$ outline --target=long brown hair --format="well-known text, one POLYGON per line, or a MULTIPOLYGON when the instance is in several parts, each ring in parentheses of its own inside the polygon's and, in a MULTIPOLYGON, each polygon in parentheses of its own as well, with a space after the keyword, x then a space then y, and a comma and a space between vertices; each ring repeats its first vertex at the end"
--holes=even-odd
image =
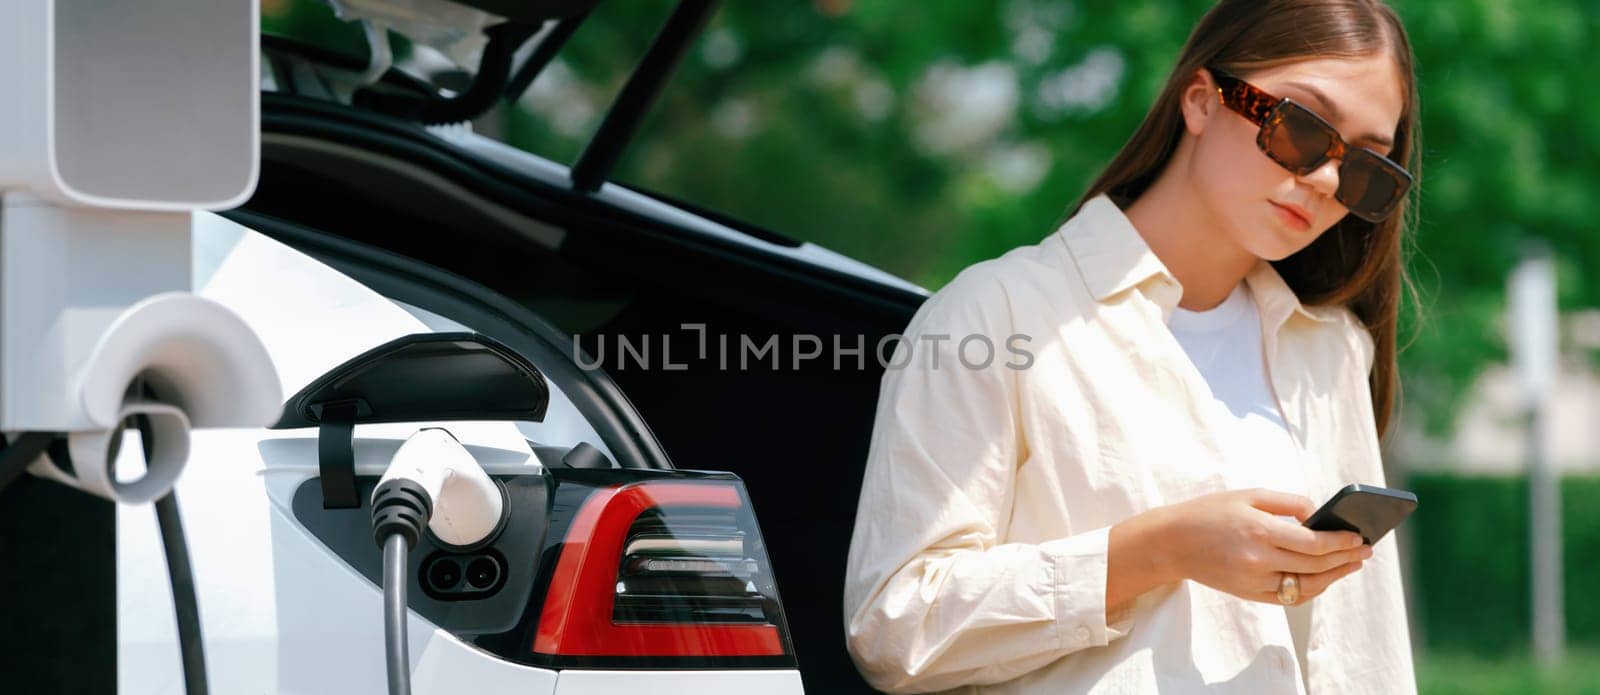
MULTIPOLYGON (((1404 27, 1393 10, 1378 0, 1222 0, 1203 17, 1189 38, 1170 77, 1136 132, 1068 214, 1074 214, 1088 200, 1105 192, 1125 208, 1151 185, 1173 155, 1184 131, 1180 101, 1185 86, 1200 67, 1214 67, 1238 74, 1321 57, 1364 58, 1384 50, 1395 56, 1406 100, 1389 157, 1407 168, 1420 183, 1420 139, 1414 59, 1404 27)), ((1369 381, 1378 437, 1386 435, 1399 391, 1396 356, 1397 321, 1402 291, 1413 288, 1405 269, 1408 239, 1404 231, 1414 225, 1416 186, 1393 214, 1376 224, 1348 215, 1303 250, 1272 264, 1305 305, 1346 305, 1363 323, 1375 342, 1376 353, 1369 381)))

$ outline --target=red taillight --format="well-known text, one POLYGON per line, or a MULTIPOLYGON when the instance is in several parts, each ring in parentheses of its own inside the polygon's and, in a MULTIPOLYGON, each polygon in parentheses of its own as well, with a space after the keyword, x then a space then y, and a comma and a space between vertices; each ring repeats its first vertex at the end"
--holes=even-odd
POLYGON ((596 490, 581 506, 567 531, 541 615, 532 651, 540 654, 573 656, 757 657, 786 655, 787 649, 778 626, 775 592, 764 552, 745 541, 757 533, 737 487, 717 482, 650 481, 596 490))

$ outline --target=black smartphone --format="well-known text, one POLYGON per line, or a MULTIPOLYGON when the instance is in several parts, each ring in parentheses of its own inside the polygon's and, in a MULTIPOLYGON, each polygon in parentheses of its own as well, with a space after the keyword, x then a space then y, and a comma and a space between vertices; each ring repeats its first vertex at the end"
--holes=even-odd
POLYGON ((1320 531, 1351 531, 1360 534, 1368 546, 1372 545, 1403 521, 1418 505, 1416 495, 1408 491, 1361 484, 1350 484, 1340 490, 1303 523, 1306 527, 1320 531))

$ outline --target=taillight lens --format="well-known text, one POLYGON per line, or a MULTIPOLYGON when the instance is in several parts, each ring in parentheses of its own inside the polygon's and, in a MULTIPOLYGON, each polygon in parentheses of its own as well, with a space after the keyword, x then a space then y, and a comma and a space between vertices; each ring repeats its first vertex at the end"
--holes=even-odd
POLYGON ((545 655, 599 657, 780 657, 792 655, 773 576, 749 504, 736 480, 655 480, 595 489, 579 508, 567 529, 542 610, 532 651, 545 655))
POLYGON ((701 510, 647 510, 635 521, 624 544, 618 573, 612 619, 618 623, 760 624, 773 622, 768 614, 768 601, 755 582, 763 577, 760 563, 750 556, 746 535, 739 527, 734 510, 709 508, 701 510))

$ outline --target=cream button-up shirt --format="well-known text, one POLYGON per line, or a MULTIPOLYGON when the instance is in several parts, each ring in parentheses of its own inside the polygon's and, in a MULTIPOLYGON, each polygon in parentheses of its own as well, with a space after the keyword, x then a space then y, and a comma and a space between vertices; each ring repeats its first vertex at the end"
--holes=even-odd
MULTIPOLYGON (((1183 291, 1114 202, 1100 195, 1046 239, 966 269, 917 310, 883 378, 848 561, 844 613, 850 655, 871 685, 890 692, 1079 693, 1415 693, 1415 678, 1394 533, 1376 543, 1372 559, 1309 603, 1303 674, 1284 607, 1241 599, 1187 579, 1150 590, 1108 619, 1104 610, 1109 526, 1149 509, 1249 484, 1213 427, 1215 400, 1166 324, 1183 291)), ((1258 304, 1266 367, 1298 460, 1314 504, 1320 504, 1347 483, 1385 484, 1367 378, 1374 358, 1373 340, 1347 308, 1303 306, 1270 264, 1262 261, 1244 279, 1258 304)))

